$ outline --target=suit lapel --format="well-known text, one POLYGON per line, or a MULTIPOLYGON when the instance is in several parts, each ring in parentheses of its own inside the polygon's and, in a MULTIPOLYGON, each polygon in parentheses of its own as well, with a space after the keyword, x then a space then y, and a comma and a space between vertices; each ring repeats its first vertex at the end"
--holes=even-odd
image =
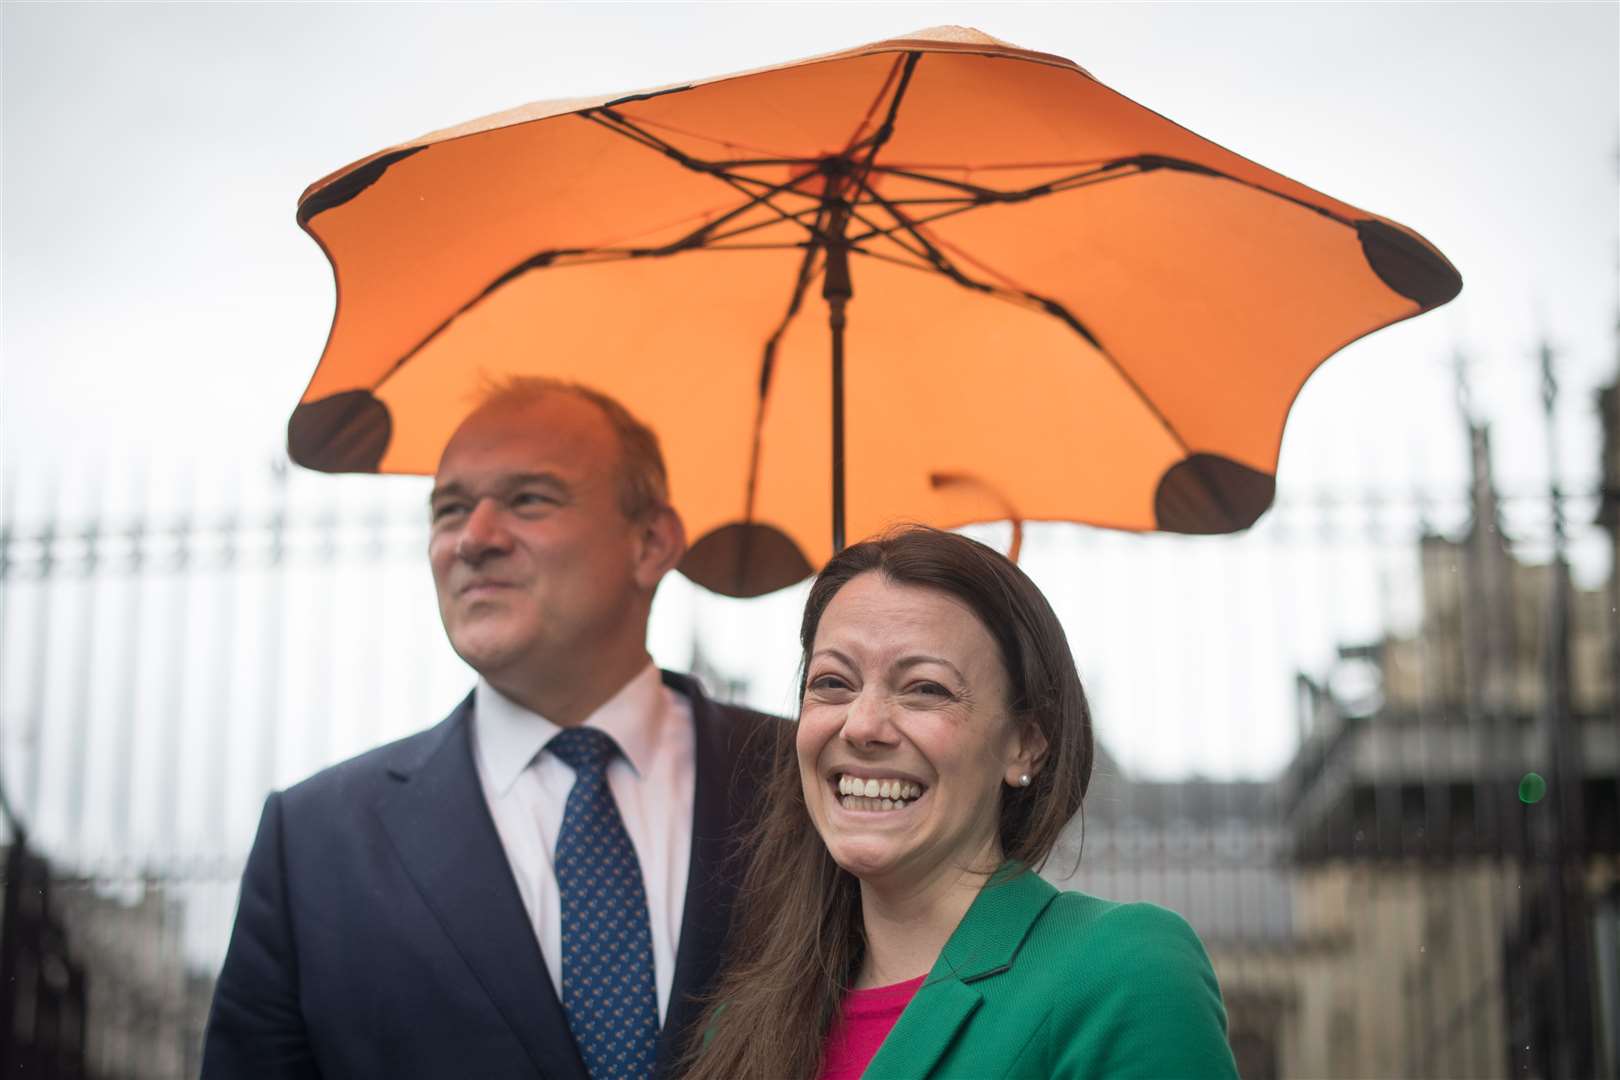
POLYGON ((407 873, 480 984, 522 1044, 541 1076, 586 1080, 585 1070, 568 1028, 478 780, 471 749, 471 696, 436 729, 442 737, 428 741, 420 752, 391 764, 389 773, 398 783, 379 801, 375 809, 407 873))
POLYGON ((873 1058, 864 1075, 896 1080, 928 1076, 982 1002, 982 996, 972 983, 1011 968, 1030 929, 1058 893, 1056 889, 1031 871, 1019 871, 1013 863, 1006 863, 991 876, 948 941, 938 961, 873 1058))
POLYGON ((731 907, 742 868, 735 845, 738 826, 752 801, 743 795, 758 779, 748 770, 738 768, 740 734, 691 679, 665 672, 664 683, 689 699, 694 727, 694 794, 692 843, 681 929, 667 1014, 660 1036, 657 1075, 666 1077, 685 1048, 680 1042, 698 1020, 706 1003, 691 997, 695 989, 710 986, 721 960, 731 907))

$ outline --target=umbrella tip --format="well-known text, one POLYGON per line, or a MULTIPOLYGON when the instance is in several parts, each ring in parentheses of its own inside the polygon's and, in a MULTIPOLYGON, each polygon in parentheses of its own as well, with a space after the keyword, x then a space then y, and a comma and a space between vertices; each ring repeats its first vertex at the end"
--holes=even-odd
POLYGON ((1020 47, 1012 43, 995 37, 975 28, 957 25, 941 25, 926 28, 904 35, 907 40, 941 41, 972 45, 988 45, 1016 49, 1020 47))

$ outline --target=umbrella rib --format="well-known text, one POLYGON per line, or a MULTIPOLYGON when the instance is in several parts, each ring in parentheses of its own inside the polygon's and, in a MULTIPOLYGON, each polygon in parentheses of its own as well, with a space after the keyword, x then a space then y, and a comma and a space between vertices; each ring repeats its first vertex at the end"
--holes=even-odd
MULTIPOLYGON (((373 392, 378 389, 462 316, 505 285, 529 272, 559 265, 587 265, 652 257, 665 257, 685 251, 707 246, 692 238, 701 234, 701 230, 670 245, 651 248, 555 249, 538 253, 509 268, 446 317, 380 375, 372 385, 373 392), (569 256, 582 256, 574 260, 569 256)), ((807 245, 797 244, 738 246, 729 250, 789 250, 807 245)), ((733 216, 740 210, 726 215, 717 222, 733 216)))
POLYGON ((1005 191, 962 184, 923 174, 880 166, 875 170, 883 174, 955 188, 967 193, 966 197, 955 199, 944 198, 932 199, 917 198, 888 200, 890 206, 952 204, 951 210, 926 220, 974 209, 979 206, 1021 202, 1047 195, 1141 174, 1142 168, 1132 172, 1120 171, 1116 164, 1104 168, 1074 174, 1027 188, 1005 191))
MULTIPOLYGON (((1190 446, 1164 414, 1156 407, 1139 386, 1107 351, 1100 346, 1079 321, 1064 306, 1053 300, 1025 290, 1002 287, 986 283, 977 283, 967 286, 988 295, 1025 308, 1035 308, 1060 320, 1092 344, 1154 417, 1159 421, 1171 438, 1184 453, 1190 453, 1190 446)), ((894 265, 923 272, 938 273, 938 268, 932 265, 921 265, 879 253, 857 248, 852 248, 863 256, 894 265)))
POLYGON ((667 141, 640 128, 613 109, 604 107, 581 111, 577 115, 672 159, 678 164, 692 171, 726 178, 726 171, 712 163, 693 157, 667 141))
POLYGON ((899 167, 879 165, 873 170, 883 175, 894 176, 954 189, 963 192, 977 202, 1003 201, 1007 193, 994 189, 914 171, 899 167))
MULTIPOLYGON (((587 249, 557 249, 538 253, 508 269, 445 318, 416 344, 398 358, 372 385, 373 391, 377 390, 405 365, 436 339, 459 318, 505 284, 531 270, 544 268, 553 264, 558 258, 574 254, 589 255, 594 253, 587 249)), ((600 261, 617 261, 610 258, 600 261)), ((627 254, 625 258, 634 257, 627 254)))
POLYGON ((977 202, 1009 202, 1020 201, 1046 194, 1073 181, 1090 179, 1105 173, 1116 172, 1129 166, 1141 167, 1135 159, 1118 159, 1092 169, 1070 174, 1026 188, 1008 190, 985 187, 896 166, 878 166, 875 170, 883 174, 963 191, 977 202))
POLYGON ((704 246, 704 250, 709 251, 779 251, 802 250, 814 246, 813 242, 808 241, 789 243, 727 243, 723 244, 713 243, 704 246))
POLYGON ((882 84, 872 98, 865 114, 855 126, 845 146, 842 156, 847 160, 852 153, 864 145, 871 138, 861 139, 860 132, 866 129, 896 81, 908 57, 914 57, 916 53, 909 53, 902 56, 897 56, 885 75, 882 84))
MULTIPOLYGON (((920 254, 939 272, 951 278, 964 287, 981 291, 987 290, 990 286, 969 279, 931 242, 905 214, 882 196, 862 179, 861 186, 874 202, 890 215, 896 223, 894 230, 903 231, 915 240, 921 249, 920 254)), ((893 230, 884 230, 890 234, 893 230)))
MULTIPOLYGON (((896 228, 904 229, 925 248, 925 256, 935 269, 965 287, 1002 296, 1020 296, 1064 323, 1090 343, 1184 453, 1191 453, 1190 445, 1154 401, 1093 334, 1066 306, 1051 298, 1023 289, 1002 289, 970 279, 919 231, 922 224, 958 214, 990 202, 1013 202, 1167 169, 1229 180, 1295 204, 1347 226, 1350 222, 1328 209, 1190 161, 1158 155, 1149 154, 1113 160, 1099 168, 1051 181, 1023 191, 995 193, 992 189, 978 189, 990 196, 914 221, 862 179, 862 188, 897 221, 896 228)), ((878 172, 970 191, 975 187, 905 170, 878 166, 878 172)))
POLYGON ((801 262, 788 307, 782 318, 765 343, 762 357, 745 501, 744 522, 752 524, 758 477, 758 469, 761 451, 764 413, 773 379, 777 348, 783 335, 801 308, 810 283, 815 278, 814 263, 821 246, 810 243, 801 262))
MULTIPOLYGON (((1285 200, 1347 226, 1353 223, 1344 216, 1285 192, 1281 192, 1189 160, 1154 154, 1145 154, 1131 157, 1114 159, 1095 168, 1071 174, 1023 189, 1003 190, 985 187, 896 166, 876 165, 874 172, 963 191, 972 197, 972 203, 954 212, 985 204, 1018 202, 1106 181, 1144 175, 1161 170, 1191 173, 1234 182, 1271 196, 1285 200)), ((893 200, 894 204, 923 204, 928 199, 893 200)), ((1015 166, 988 166, 984 168, 1010 168, 1015 166)))
MULTIPOLYGON (((912 225, 922 225, 957 215, 983 206, 1002 205, 1022 200, 1016 199, 998 199, 994 200, 887 200, 888 206, 954 204, 947 209, 909 220, 912 225)), ((1039 194, 1053 194, 1059 191, 1068 191, 1138 175, 1139 173, 1123 172, 1105 176, 1091 176, 1050 192, 1042 192, 1039 194)), ((855 239, 867 240, 867 234, 855 239)))
POLYGON ((798 223, 794 216, 771 201, 771 197, 799 185, 800 175, 776 186, 751 176, 737 175, 721 168, 717 168, 642 130, 610 110, 601 110, 611 118, 612 124, 591 113, 579 113, 584 117, 632 141, 659 152, 683 167, 715 178, 744 196, 748 200, 677 242, 690 249, 705 243, 706 233, 756 206, 767 206, 784 221, 798 223), (745 185, 754 185, 758 188, 750 191, 745 185))
POLYGON ((850 217, 868 228, 868 232, 850 239, 849 244, 852 250, 861 250, 865 253, 870 254, 857 246, 862 242, 878 236, 887 240, 903 251, 919 260, 921 265, 934 269, 926 251, 910 245, 897 233, 905 227, 901 222, 889 227, 883 227, 865 214, 858 212, 852 205, 850 217))
MULTIPOLYGON (((800 219, 806 215, 813 214, 819 216, 822 208, 819 203, 784 216, 790 223, 806 230, 808 234, 806 242, 817 243, 817 225, 807 224, 800 219)), ((779 221, 763 221, 741 226, 728 232, 718 233, 709 237, 709 246, 714 246, 717 242, 783 223, 779 221)), ((766 245, 773 247, 804 246, 800 244, 785 245, 766 245)))
MULTIPOLYGON (((649 257, 662 257, 704 246, 718 227, 756 206, 768 206, 781 220, 802 228, 806 227, 797 214, 788 212, 771 201, 771 197, 796 187, 805 177, 795 177, 781 184, 770 185, 754 178, 737 176, 712 168, 651 135, 641 131, 611 110, 602 109, 579 114, 611 131, 663 153, 694 171, 714 176, 743 195, 747 201, 669 244, 654 248, 596 249, 556 249, 537 253, 506 270, 443 320, 378 378, 372 387, 374 391, 468 311, 504 285, 530 271, 552 266, 561 258, 572 255, 589 256, 579 262, 600 262, 649 257), (744 183, 761 187, 759 191, 748 191, 744 183), (596 112, 606 113, 613 123, 596 116, 596 112)), ((783 249, 802 245, 780 245, 783 249)), ((810 228, 812 240, 818 234, 810 228)))
MULTIPOLYGON (((849 172, 849 178, 856 186, 857 198, 844 201, 848 216, 860 222, 872 231, 867 236, 880 234, 903 250, 919 258, 927 258, 925 253, 911 249, 889 230, 882 230, 858 209, 859 191, 872 192, 868 179, 874 168, 876 155, 892 136, 899 111, 922 54, 914 51, 906 54, 904 62, 893 67, 882 89, 857 131, 869 121, 884 93, 894 84, 894 92, 882 123, 867 139, 851 142, 842 155, 846 160, 858 148, 865 146, 865 160, 849 172)), ((837 239, 852 249, 856 242, 845 235, 837 239)))
POLYGON ((967 208, 983 204, 976 200, 962 197, 949 197, 927 198, 920 197, 904 198, 892 198, 888 201, 893 205, 900 206, 911 206, 948 205, 967 208))
MULTIPOLYGON (((899 72, 899 78, 882 124, 866 139, 851 143, 846 149, 843 156, 847 159, 856 149, 865 148, 865 159, 852 173, 852 178, 859 188, 869 190, 866 179, 874 169, 876 155, 892 136, 899 109, 909 87, 911 79, 921 57, 921 52, 908 52, 899 72)), ((890 82, 894 78, 891 71, 890 82)))
POLYGON ((613 110, 599 109, 579 114, 624 137, 665 155, 689 170, 713 177, 728 185, 749 200, 745 205, 712 223, 711 227, 756 205, 768 206, 785 220, 797 222, 793 216, 770 200, 772 196, 795 187, 804 177, 794 177, 783 183, 773 185, 742 174, 735 174, 726 169, 687 154, 672 144, 640 128, 613 110), (745 184, 752 184, 762 188, 762 192, 750 191, 745 184))
POLYGON ((1166 432, 1185 453, 1190 452, 1189 445, 1166 416, 1090 330, 1063 305, 1056 301, 1027 290, 999 289, 993 285, 971 279, 922 234, 917 224, 912 222, 898 209, 889 204, 873 189, 866 187, 871 196, 925 248, 929 260, 938 271, 964 287, 989 294, 1008 294, 1021 296, 1068 326, 1088 342, 1110 365, 1147 411, 1157 419, 1166 432))

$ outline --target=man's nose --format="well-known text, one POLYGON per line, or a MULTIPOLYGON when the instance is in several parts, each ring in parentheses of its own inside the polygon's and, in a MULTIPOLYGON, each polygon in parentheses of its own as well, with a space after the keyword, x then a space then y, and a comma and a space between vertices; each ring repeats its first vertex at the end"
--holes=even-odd
POLYGON ((863 690, 849 703, 840 736, 857 747, 881 746, 895 741, 892 713, 893 704, 885 693, 873 686, 863 690))
POLYGON ((487 497, 477 501, 468 516, 456 545, 456 555, 465 561, 476 564, 489 557, 504 553, 511 548, 511 536, 506 527, 502 508, 495 499, 487 497))

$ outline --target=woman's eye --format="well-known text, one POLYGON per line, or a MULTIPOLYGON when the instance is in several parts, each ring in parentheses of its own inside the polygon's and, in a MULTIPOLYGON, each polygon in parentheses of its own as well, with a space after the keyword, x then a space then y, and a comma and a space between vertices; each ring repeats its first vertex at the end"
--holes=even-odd
POLYGON ((830 674, 822 674, 809 681, 808 688, 814 691, 832 691, 848 689, 850 684, 841 676, 830 674))
POLYGON ((949 697, 951 692, 940 683, 929 681, 923 681, 912 684, 908 688, 909 692, 928 696, 949 697))

